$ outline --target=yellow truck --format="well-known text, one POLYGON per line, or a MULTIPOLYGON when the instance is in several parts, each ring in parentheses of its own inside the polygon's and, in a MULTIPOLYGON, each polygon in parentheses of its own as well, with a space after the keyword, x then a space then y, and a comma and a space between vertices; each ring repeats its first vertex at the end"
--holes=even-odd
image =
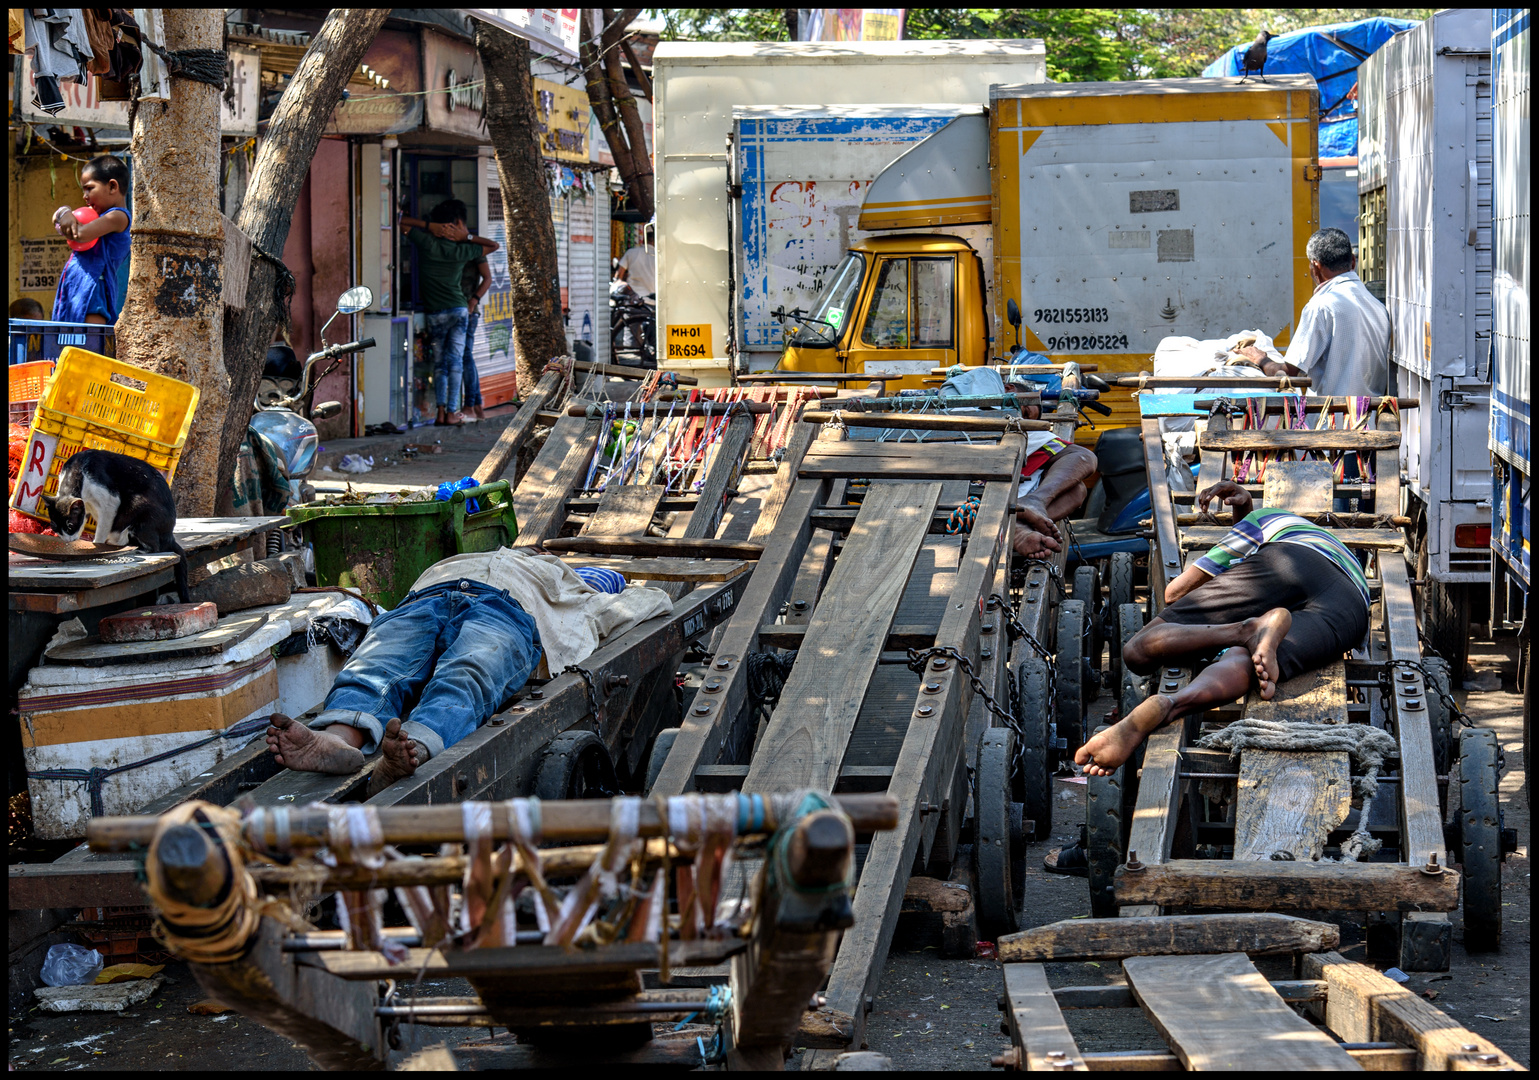
MULTIPOLYGON (((788 312, 780 371, 892 373, 904 375, 901 386, 919 388, 938 366, 981 363, 1022 349, 1096 366, 1103 379, 1148 369, 1157 344, 1170 335, 1215 339, 1243 329, 1262 329, 1284 348, 1312 286, 1303 249, 1318 220, 1318 89, 1309 75, 1282 75, 1264 81, 1214 78, 991 87, 986 113, 959 116, 894 160, 869 187, 857 227, 885 232, 851 244, 810 311, 788 312), (947 231, 988 225, 993 273, 986 275, 982 253, 966 238, 947 231)), ((1114 412, 1101 426, 1136 424, 1137 412, 1127 391, 1102 395, 1114 412)))

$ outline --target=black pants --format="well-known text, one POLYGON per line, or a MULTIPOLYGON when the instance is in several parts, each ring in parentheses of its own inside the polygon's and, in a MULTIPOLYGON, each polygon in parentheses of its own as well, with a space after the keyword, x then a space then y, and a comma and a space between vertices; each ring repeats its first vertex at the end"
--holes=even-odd
POLYGON ((1300 544, 1276 542, 1263 545, 1256 553, 1167 606, 1158 616, 1167 623, 1187 625, 1223 624, 1255 617, 1280 606, 1290 610, 1293 623, 1278 650, 1281 682, 1332 663, 1361 643, 1368 629, 1368 610, 1354 582, 1328 558, 1300 544))

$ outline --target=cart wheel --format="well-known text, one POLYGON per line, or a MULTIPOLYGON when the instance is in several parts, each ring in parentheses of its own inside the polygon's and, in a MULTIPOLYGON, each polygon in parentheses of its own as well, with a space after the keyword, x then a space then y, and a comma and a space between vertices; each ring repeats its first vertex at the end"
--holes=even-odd
POLYGON ((1067 600, 1060 605, 1057 628, 1056 666, 1057 670, 1057 735, 1067 740, 1069 748, 1076 748, 1081 744, 1086 700, 1083 671, 1084 634, 1087 618, 1085 603, 1079 600, 1067 600))
POLYGON ((546 744, 536 775, 534 794, 537 798, 556 800, 607 797, 618 794, 619 788, 611 757, 605 744, 592 731, 579 730, 562 733, 546 744))
MULTIPOLYGON (((1084 565, 1075 570, 1073 596, 1084 601, 1091 628, 1088 659, 1091 669, 1099 675, 1102 668, 1102 653, 1105 639, 1102 627, 1102 615, 1104 611, 1100 594, 1100 571, 1096 565, 1084 565)), ((1100 682, 1096 687, 1087 687, 1087 700, 1092 700, 1100 682)))
MULTIPOLYGON (((1147 695, 1147 680, 1123 666, 1119 698, 1120 716, 1127 716, 1147 695)), ((1129 603, 1120 606, 1118 623, 1119 641, 1119 655, 1122 647, 1144 627, 1144 611, 1138 604, 1129 603)))
POLYGON ((1459 740, 1460 762, 1460 842, 1463 879, 1463 904, 1466 950, 1471 951, 1496 951, 1501 933, 1501 818, 1498 800, 1498 746, 1495 732, 1484 729, 1463 730, 1459 740))
POLYGON ((1430 722, 1436 774, 1443 777, 1448 774, 1456 738, 1453 731, 1454 719, 1440 695, 1451 693, 1452 684, 1449 662, 1441 657, 1427 657, 1422 660, 1422 665, 1428 677, 1426 699, 1430 722))
POLYGON ((650 793, 660 774, 679 732, 680 728, 665 728, 657 733, 649 756, 645 779, 644 792, 650 793))
POLYGON ((1109 558, 1106 577, 1107 583, 1106 609, 1110 614, 1110 665, 1112 678, 1111 685, 1120 688, 1122 677, 1121 650, 1121 606, 1133 603, 1134 589, 1134 560, 1131 552, 1115 552, 1109 558))
POLYGON ((1044 659, 1032 652, 1018 664, 1015 672, 1023 734, 1022 765, 1016 779, 1015 797, 1025 804, 1024 816, 1034 822, 1034 837, 1040 841, 1049 835, 1052 822, 1052 779, 1055 748, 1051 746, 1051 718, 1048 714, 1048 669, 1044 659))
POLYGON ((1014 885, 1016 861, 1024 858, 1024 850, 1018 850, 1012 835, 1011 766, 1014 750, 1014 734, 1007 728, 991 728, 984 733, 979 744, 974 775, 975 833, 974 853, 976 872, 975 896, 981 932, 991 939, 999 934, 1014 931, 1018 925, 1014 885))
MULTIPOLYGON (((1088 876, 1092 914, 1096 918, 1113 918, 1118 914, 1113 892, 1114 873, 1122 862, 1125 844, 1124 829, 1124 785, 1126 769, 1123 765, 1110 776, 1087 776, 1086 797, 1087 848, 1088 876)), ((1096 732, 1105 730, 1108 725, 1101 725, 1096 732)))

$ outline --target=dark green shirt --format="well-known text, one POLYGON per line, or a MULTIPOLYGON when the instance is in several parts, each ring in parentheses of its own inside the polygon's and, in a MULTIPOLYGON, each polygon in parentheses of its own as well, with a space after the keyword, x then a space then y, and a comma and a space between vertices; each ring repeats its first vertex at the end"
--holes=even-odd
POLYGON ((467 306, 468 300, 461 284, 466 265, 486 258, 482 245, 467 241, 458 243, 435 237, 428 230, 413 228, 406 234, 416 251, 421 299, 425 312, 436 312, 467 306))

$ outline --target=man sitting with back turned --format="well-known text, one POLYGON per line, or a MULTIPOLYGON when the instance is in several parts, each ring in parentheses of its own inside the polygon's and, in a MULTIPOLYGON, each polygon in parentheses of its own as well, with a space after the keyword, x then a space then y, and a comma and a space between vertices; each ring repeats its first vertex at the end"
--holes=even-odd
POLYGON ((1111 775, 1155 729, 1186 715, 1237 699, 1256 686, 1264 700, 1273 698, 1278 683, 1334 662, 1363 640, 1369 622, 1369 589, 1356 557, 1330 532, 1286 511, 1268 508, 1252 510, 1252 498, 1246 488, 1226 480, 1197 493, 1198 510, 1216 498, 1229 505, 1238 521, 1220 542, 1167 586, 1165 609, 1124 645, 1122 662, 1142 676, 1164 665, 1185 665, 1222 651, 1222 655, 1176 694, 1153 694, 1110 728, 1091 737, 1074 757, 1089 775, 1111 775))
POLYGON ((369 795, 410 774, 423 762, 471 734, 524 685, 540 660, 541 647, 552 673, 585 660, 603 640, 672 610, 672 602, 663 590, 625 585, 619 574, 607 569, 572 569, 555 556, 504 548, 446 558, 423 572, 399 606, 375 620, 354 655, 338 675, 319 715, 307 726, 280 714, 273 715, 266 739, 278 763, 290 769, 336 774, 354 773, 377 748, 384 752, 369 779, 369 795))

